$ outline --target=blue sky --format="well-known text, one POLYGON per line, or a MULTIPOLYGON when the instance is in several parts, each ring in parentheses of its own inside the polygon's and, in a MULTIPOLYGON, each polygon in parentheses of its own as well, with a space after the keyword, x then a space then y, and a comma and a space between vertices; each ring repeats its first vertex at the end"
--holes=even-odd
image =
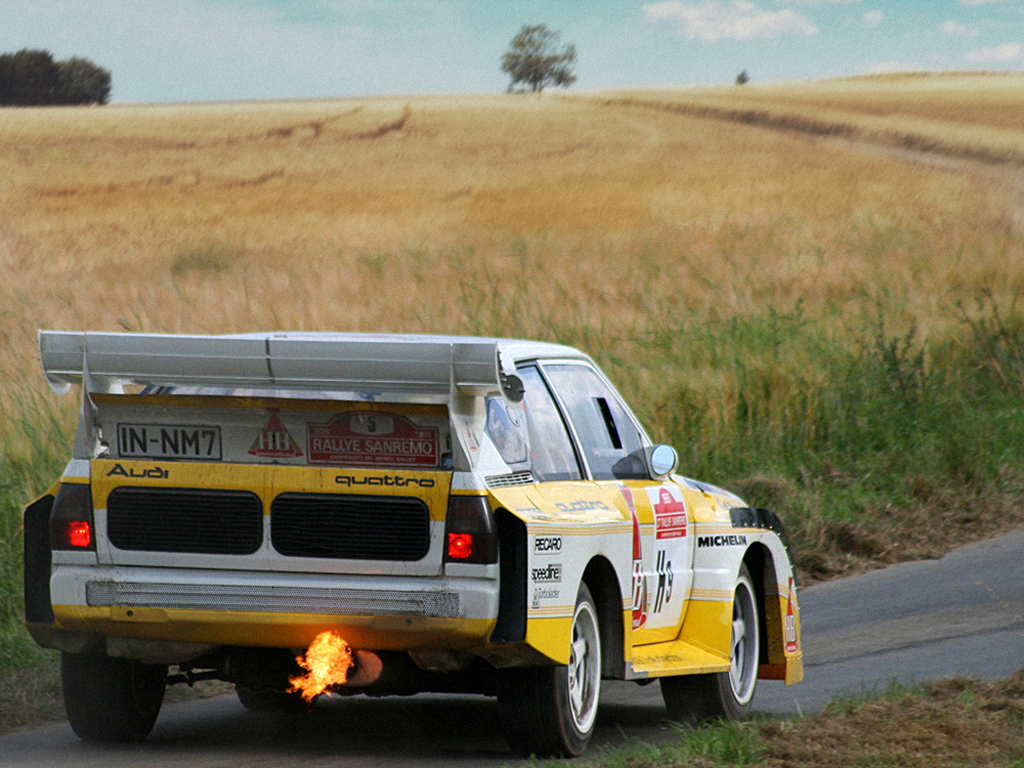
POLYGON ((82 55, 113 71, 114 102, 163 102, 434 93, 501 92, 507 85, 498 58, 523 24, 546 23, 578 46, 577 88, 672 86, 730 83, 745 68, 755 82, 784 81, 897 70, 1024 70, 1024 0, 564 0, 0 0, 0 52, 43 47, 59 58, 82 55))

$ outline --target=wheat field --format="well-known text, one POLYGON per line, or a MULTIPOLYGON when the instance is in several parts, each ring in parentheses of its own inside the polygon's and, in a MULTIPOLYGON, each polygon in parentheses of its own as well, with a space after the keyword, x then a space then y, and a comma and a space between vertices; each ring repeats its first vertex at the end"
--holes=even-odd
MULTIPOLYGON (((1000 519, 1024 472, 1012 401, 989 402, 989 390, 1011 399, 1024 390, 1024 204, 1019 156, 1024 157, 1024 75, 893 76, 773 86, 666 91, 460 96, 0 110, 1 439, 4 483, 26 497, 49 481, 66 451, 75 416, 75 400, 47 393, 34 348, 38 328, 210 333, 284 329, 489 334, 553 340, 580 346, 599 360, 656 437, 679 446, 687 473, 754 489, 755 500, 819 519, 857 519, 894 508, 920 508, 938 488, 990 493, 1000 519), (991 419, 992 428, 963 431, 965 419, 991 419), (998 451, 976 441, 1005 442, 998 451)), ((829 549, 826 526, 801 534, 810 548, 829 549)), ((960 495, 946 506, 978 508, 960 495)), ((24 497, 4 500, 16 512, 24 497)))
MULTIPOLYGON (((0 111, 0 271, 3 275, 5 374, 30 370, 37 327, 192 332, 228 332, 269 328, 506 333, 549 336, 551 323, 633 331, 683 310, 718 318, 771 306, 844 316, 852 306, 882 294, 928 329, 949 322, 943 310, 988 288, 1008 297, 1024 288, 1019 236, 1020 202, 1012 192, 981 177, 922 167, 813 135, 608 102, 607 95, 488 96, 198 105, 116 106, 100 109, 18 109, 0 111), (501 328, 483 323, 476 304, 485 297, 501 328)), ((993 75, 991 87, 973 90, 956 76, 943 88, 905 77, 914 99, 894 97, 892 79, 658 94, 673 103, 769 103, 803 117, 816 110, 853 124, 881 111, 905 125, 921 117, 952 130, 996 129, 1024 147, 1024 126, 1013 127, 1024 89, 993 75), (969 121, 955 119, 966 93, 984 104, 969 121)))

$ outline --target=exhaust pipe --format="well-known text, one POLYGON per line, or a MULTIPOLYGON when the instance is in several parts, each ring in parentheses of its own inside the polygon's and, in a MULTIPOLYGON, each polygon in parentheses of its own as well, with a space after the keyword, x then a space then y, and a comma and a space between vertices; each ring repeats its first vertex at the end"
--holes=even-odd
POLYGON ((352 651, 353 663, 349 669, 345 682, 332 687, 342 688, 357 687, 363 687, 373 684, 380 678, 383 668, 383 663, 380 657, 375 652, 360 650, 352 651))

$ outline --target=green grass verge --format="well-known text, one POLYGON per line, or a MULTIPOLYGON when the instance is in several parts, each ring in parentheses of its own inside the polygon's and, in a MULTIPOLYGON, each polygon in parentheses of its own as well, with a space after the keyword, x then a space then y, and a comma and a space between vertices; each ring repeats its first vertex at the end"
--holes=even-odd
POLYGON ((950 679, 908 687, 896 683, 856 696, 847 696, 834 700, 818 715, 793 719, 761 718, 742 723, 713 723, 694 728, 677 728, 677 738, 657 746, 640 742, 587 759, 557 764, 566 768, 672 768, 868 768, 1019 768, 1024 765, 1024 669, 1004 680, 986 683, 963 679, 950 679))

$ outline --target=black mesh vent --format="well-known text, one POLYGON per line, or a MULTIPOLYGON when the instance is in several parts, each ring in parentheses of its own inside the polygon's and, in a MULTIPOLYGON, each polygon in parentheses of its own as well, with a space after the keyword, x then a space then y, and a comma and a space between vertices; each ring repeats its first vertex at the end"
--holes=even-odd
POLYGON ((285 556, 400 561, 418 561, 427 554, 430 542, 429 513, 425 502, 414 498, 337 494, 284 493, 274 499, 271 510, 271 537, 274 548, 285 556))
POLYGON ((107 532, 112 545, 122 550, 206 554, 246 555, 256 552, 263 543, 263 513, 261 500, 254 494, 247 491, 163 488, 119 487, 110 494, 107 509, 107 532))

